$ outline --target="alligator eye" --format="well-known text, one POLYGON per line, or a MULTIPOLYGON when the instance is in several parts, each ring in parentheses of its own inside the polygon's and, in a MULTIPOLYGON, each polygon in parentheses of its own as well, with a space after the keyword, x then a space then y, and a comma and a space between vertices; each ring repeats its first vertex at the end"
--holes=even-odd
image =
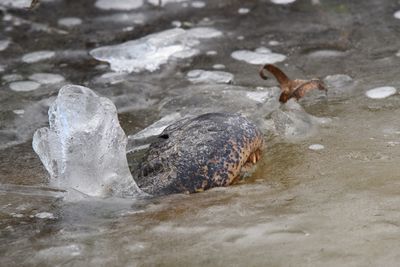
POLYGON ((169 137, 169 135, 167 134, 163 134, 157 137, 164 139, 168 139, 169 137))

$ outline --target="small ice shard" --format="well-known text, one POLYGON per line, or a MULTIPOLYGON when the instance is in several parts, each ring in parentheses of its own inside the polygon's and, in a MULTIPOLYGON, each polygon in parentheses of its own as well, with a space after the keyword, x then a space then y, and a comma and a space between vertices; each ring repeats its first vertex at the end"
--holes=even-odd
POLYGON ((165 0, 159 1, 161 0, 147 0, 147 2, 155 6, 159 6, 160 2, 162 6, 165 6, 166 4, 173 3, 180 3, 188 1, 186 0, 165 0))
POLYGON ((310 150, 315 150, 315 151, 324 149, 325 147, 323 145, 319 144, 313 144, 308 147, 310 150))
POLYGON ((193 1, 191 4, 192 7, 197 8, 202 8, 206 6, 206 3, 202 1, 193 1))
POLYGON ((210 56, 214 56, 218 54, 217 51, 211 50, 212 51, 208 51, 207 50, 206 55, 210 56))
POLYGON ((41 219, 55 219, 55 217, 52 213, 46 212, 42 212, 35 214, 35 217, 41 219))
POLYGON ((394 14, 394 16, 396 19, 400 19, 400 9, 398 12, 397 10, 394 14))
POLYGON ((226 65, 221 64, 217 64, 213 65, 213 68, 219 70, 227 68, 224 66, 226 65))
POLYGON ((143 0, 97 0, 95 4, 96 7, 100 9, 107 10, 131 10, 139 8, 143 5, 143 0))
POLYGON ((283 5, 292 3, 296 1, 297 0, 271 0, 271 2, 275 4, 279 4, 283 5))
POLYGON ((10 40, 0 40, 0 51, 3 51, 8 48, 9 44, 10 44, 10 40))
POLYGON ((276 46, 280 45, 280 42, 275 40, 272 40, 267 43, 271 46, 276 46))
POLYGON ((260 65, 261 64, 273 64, 275 63, 284 61, 286 58, 286 56, 281 54, 270 52, 272 51, 266 48, 262 47, 255 50, 256 51, 242 50, 234 51, 231 55, 233 59, 244 61, 250 64, 260 65))
POLYGON ((383 99, 393 95, 397 93, 397 92, 396 88, 388 86, 384 86, 386 87, 380 87, 369 90, 366 92, 366 96, 369 98, 374 99, 383 99))
POLYGON ((238 11, 239 14, 246 14, 250 12, 250 9, 248 8, 239 8, 238 11))
POLYGON ((241 35, 242 36, 238 36, 237 39, 240 40, 244 40, 245 38, 245 37, 241 35))
POLYGON ((188 30, 178 28, 167 30, 149 35, 136 40, 130 41, 117 45, 101 47, 94 49, 90 53, 95 59, 110 63, 112 70, 116 71, 137 72, 141 72, 146 70, 152 72, 159 69, 160 65, 166 64, 172 58, 184 58, 191 57, 198 53, 197 47, 200 43, 200 39, 219 37, 222 33, 216 29, 201 27, 203 28, 195 28, 188 30))
POLYGON ((127 74, 126 73, 118 72, 109 72, 105 73, 95 79, 95 82, 100 83, 113 84, 117 84, 123 82, 126 78, 127 74))
POLYGON ((64 77, 58 74, 46 73, 37 73, 30 76, 29 75, 29 79, 37 82, 41 84, 56 84, 65 81, 64 77))
POLYGON ((70 28, 77 26, 81 24, 82 24, 82 20, 80 18, 74 17, 66 17, 58 20, 58 25, 70 28))
POLYGON ((55 52, 51 51, 38 51, 34 52, 26 54, 22 57, 22 61, 26 63, 34 63, 45 60, 49 59, 55 56, 55 52))
POLYGON ((58 96, 49 109, 49 127, 41 128, 35 132, 32 145, 50 175, 50 184, 55 187, 75 190, 91 196, 116 196, 120 197, 133 196, 140 192, 132 177, 127 163, 126 154, 127 138, 119 124, 115 105, 107 98, 97 96, 93 91, 85 87, 74 85, 66 85, 60 89, 58 96))
POLYGON ((16 81, 9 84, 10 89, 14 91, 24 92, 31 91, 38 89, 40 86, 40 84, 36 82, 32 81, 16 81))
POLYGON ((23 115, 25 112, 25 110, 21 109, 16 109, 18 110, 13 110, 13 113, 17 115, 23 115))
POLYGON ((187 73, 186 77, 190 82, 195 83, 215 83, 224 84, 232 83, 234 76, 233 74, 227 72, 219 71, 209 71, 203 70, 197 69, 199 70, 192 70, 187 73))

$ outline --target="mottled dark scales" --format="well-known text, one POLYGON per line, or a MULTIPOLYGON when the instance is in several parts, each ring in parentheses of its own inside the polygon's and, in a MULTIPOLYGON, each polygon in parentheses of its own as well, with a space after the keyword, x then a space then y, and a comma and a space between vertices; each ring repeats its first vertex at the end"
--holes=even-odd
POLYGON ((192 193, 202 191, 214 187, 231 185, 247 165, 255 163, 260 157, 263 144, 263 136, 256 126, 245 118, 237 114, 215 113, 209 113, 197 117, 184 119, 173 124, 165 129, 156 142, 151 145, 146 158, 141 165, 137 181, 139 187, 147 193, 154 195, 160 195, 178 193, 192 193))

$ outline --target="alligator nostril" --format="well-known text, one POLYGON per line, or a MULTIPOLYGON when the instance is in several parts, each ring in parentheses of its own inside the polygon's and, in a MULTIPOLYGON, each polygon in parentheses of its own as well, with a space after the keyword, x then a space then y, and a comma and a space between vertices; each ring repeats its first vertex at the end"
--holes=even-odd
POLYGON ((168 139, 169 137, 169 135, 167 134, 163 134, 157 137, 164 139, 168 139))

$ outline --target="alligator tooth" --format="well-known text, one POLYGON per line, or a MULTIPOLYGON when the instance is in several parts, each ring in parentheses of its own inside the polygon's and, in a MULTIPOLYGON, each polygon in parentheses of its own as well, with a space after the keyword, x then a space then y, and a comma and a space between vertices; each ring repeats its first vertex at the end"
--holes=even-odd
POLYGON ((257 154, 253 153, 250 155, 250 159, 253 164, 255 164, 257 161, 256 155, 257 154))

